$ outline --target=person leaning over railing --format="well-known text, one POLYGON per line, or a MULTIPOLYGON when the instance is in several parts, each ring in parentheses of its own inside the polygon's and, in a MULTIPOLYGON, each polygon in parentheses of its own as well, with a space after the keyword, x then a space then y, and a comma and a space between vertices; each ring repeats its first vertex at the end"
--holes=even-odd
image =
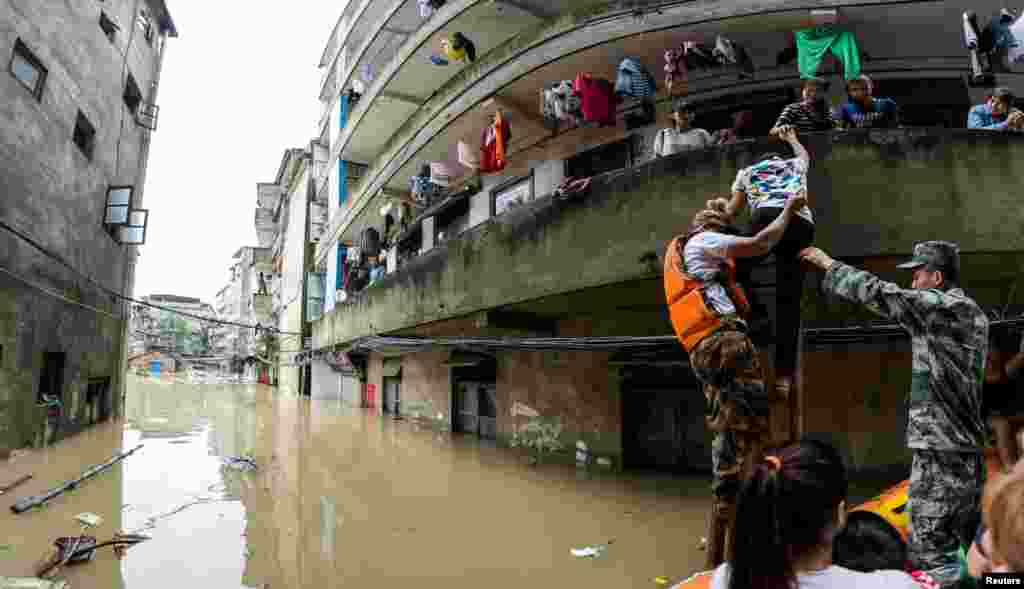
POLYGON ((889 98, 877 98, 873 96, 874 86, 870 78, 864 74, 847 82, 848 101, 833 112, 832 116, 837 127, 846 129, 869 128, 897 128, 900 124, 899 110, 896 102, 889 98))
POLYGON ((995 89, 989 99, 983 104, 977 105, 969 111, 967 125, 969 129, 975 129, 999 131, 1024 131, 1024 113, 1013 106, 1015 99, 1014 93, 1009 89, 1000 87, 995 89))
POLYGON ((802 134, 832 130, 835 125, 824 99, 823 91, 827 91, 827 82, 818 78, 808 78, 801 81, 801 100, 786 106, 783 110, 770 133, 773 137, 780 137, 786 130, 794 130, 802 134))

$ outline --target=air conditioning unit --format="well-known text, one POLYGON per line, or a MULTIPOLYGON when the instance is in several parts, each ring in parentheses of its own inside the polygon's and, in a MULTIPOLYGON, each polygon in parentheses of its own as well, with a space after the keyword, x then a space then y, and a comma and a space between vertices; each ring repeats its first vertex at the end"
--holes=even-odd
POLYGON ((159 114, 159 106, 151 103, 142 103, 137 110, 135 117, 136 123, 152 132, 156 132, 159 114))

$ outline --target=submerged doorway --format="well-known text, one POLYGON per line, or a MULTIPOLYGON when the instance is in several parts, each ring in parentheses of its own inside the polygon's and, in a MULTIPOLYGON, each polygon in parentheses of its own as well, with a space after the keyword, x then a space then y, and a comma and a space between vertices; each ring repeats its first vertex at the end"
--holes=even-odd
POLYGON ((704 418, 705 403, 703 394, 688 365, 627 365, 622 367, 623 464, 626 468, 649 469, 673 473, 708 472, 711 468, 711 436, 705 427, 704 418))
POLYGON ((89 379, 86 394, 86 405, 88 413, 87 420, 89 424, 94 424, 106 421, 110 418, 111 413, 110 384, 111 379, 109 377, 101 378, 89 379))
POLYGON ((496 363, 493 358, 478 356, 468 356, 462 357, 454 354, 447 364, 451 367, 452 399, 452 428, 455 433, 475 434, 482 439, 493 440, 497 439, 496 363))
POLYGON ((402 357, 385 357, 382 361, 382 384, 383 390, 381 391, 382 409, 384 413, 389 414, 396 418, 401 418, 401 395, 402 361, 402 357))

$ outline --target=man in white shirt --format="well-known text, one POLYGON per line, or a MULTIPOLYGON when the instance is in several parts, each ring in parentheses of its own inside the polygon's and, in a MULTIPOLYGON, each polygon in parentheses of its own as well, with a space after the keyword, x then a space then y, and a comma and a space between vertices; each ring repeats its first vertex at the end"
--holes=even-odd
POLYGON ((673 126, 660 130, 656 136, 654 144, 655 157, 664 157, 689 150, 702 149, 713 146, 712 136, 704 129, 691 127, 694 117, 694 110, 688 102, 681 100, 675 103, 671 114, 673 126))

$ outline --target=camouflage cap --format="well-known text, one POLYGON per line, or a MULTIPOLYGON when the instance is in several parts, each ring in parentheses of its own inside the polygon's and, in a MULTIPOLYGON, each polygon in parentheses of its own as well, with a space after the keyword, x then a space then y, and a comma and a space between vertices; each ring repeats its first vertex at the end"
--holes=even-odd
POLYGON ((926 265, 932 266, 937 269, 958 274, 960 269, 959 246, 955 243, 944 241, 926 241, 915 245, 913 259, 897 266, 902 269, 914 269, 926 265))

